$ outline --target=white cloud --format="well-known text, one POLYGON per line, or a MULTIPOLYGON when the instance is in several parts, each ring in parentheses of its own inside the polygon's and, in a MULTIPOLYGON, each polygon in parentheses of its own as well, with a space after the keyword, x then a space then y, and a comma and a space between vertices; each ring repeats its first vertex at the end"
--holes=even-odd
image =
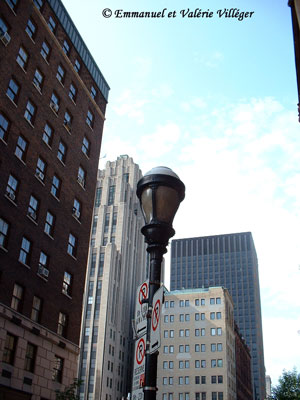
POLYGON ((137 123, 142 124, 144 121, 144 107, 149 101, 144 98, 140 98, 140 99, 135 96, 131 90, 127 89, 120 96, 117 100, 114 106, 112 106, 115 113, 120 116, 125 116, 134 119, 137 123))

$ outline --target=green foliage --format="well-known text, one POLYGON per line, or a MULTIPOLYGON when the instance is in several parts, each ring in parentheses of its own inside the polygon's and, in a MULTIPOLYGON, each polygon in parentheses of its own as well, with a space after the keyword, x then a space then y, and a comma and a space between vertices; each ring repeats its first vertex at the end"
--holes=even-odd
POLYGON ((76 379, 75 379, 73 383, 69 386, 62 392, 58 391, 56 391, 56 400, 79 400, 79 396, 76 394, 78 389, 81 384, 81 381, 76 379))
POLYGON ((283 374, 279 379, 279 384, 272 389, 272 395, 271 399, 278 400, 300 400, 300 374, 298 374, 296 368, 294 368, 293 371, 289 371, 283 370, 283 374))

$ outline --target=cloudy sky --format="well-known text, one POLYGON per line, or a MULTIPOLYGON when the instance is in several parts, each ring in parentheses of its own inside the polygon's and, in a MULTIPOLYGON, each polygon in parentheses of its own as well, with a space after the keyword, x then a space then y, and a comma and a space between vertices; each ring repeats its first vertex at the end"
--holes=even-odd
POLYGON ((165 165, 173 169, 186 184, 186 197, 179 210, 174 222, 177 238, 248 231, 252 231, 259 259, 266 371, 275 383, 284 368, 290 371, 295 365, 300 372, 300 293, 299 289, 300 267, 300 202, 300 125, 297 121, 297 91, 290 10, 285 0, 89 0, 62 0, 111 88, 103 137, 101 168, 121 154, 129 154, 144 172, 158 165, 165 165), (115 11, 161 11, 166 7, 165 18, 140 19, 116 18, 115 11), (243 19, 219 17, 218 11, 232 8, 254 14, 243 19), (212 18, 182 18, 181 10, 193 10, 213 11, 212 18), (102 12, 108 8, 112 10, 112 18, 104 18, 102 12), (176 16, 168 18, 166 13, 176 11, 176 16))

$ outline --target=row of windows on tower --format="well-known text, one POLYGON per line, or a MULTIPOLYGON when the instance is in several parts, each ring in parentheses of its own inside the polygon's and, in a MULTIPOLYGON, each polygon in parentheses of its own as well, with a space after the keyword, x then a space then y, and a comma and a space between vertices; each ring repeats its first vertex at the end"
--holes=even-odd
MULTIPOLYGON (((30 17, 27 22, 25 29, 25 31, 31 39, 34 44, 36 39, 38 30, 37 25, 33 17, 30 17)), ((28 62, 29 58, 29 54, 27 50, 23 47, 19 51, 19 57, 18 61, 22 68, 26 69, 28 62)), ((51 47, 46 40, 42 43, 41 54, 48 64, 50 60, 51 51, 51 47)), ((55 35, 58 26, 57 22, 54 16, 50 15, 47 22, 49 28, 55 35)), ((3 34, 10 31, 10 26, 2 16, 0 19, 0 29, 3 34)), ((71 46, 67 39, 64 39, 61 45, 64 53, 69 57, 71 50, 71 46)), ((74 69, 79 75, 81 71, 81 64, 77 57, 74 61, 74 69)), ((70 91, 69 96, 75 103, 77 90, 74 84, 72 90, 70 86, 70 91)), ((16 11, 18 2, 17 0, 8 0, 7 2, 14 11, 16 11), (13 6, 12 5, 13 3, 17 3, 13 6)), ((90 94, 93 99, 96 99, 98 93, 94 86, 92 85, 90 90, 90 94)), ((38 1, 34 1, 34 3, 40 11, 42 9, 43 2, 40 0, 38 1), (38 5, 40 2, 42 5, 38 5)), ((37 76, 37 85, 41 90, 40 80, 44 75, 41 72, 41 77, 37 76)))
MULTIPOLYGON (((177 305, 175 301, 173 300, 169 301, 165 301, 164 303, 164 307, 167 308, 173 308, 177 305)), ((206 305, 205 298, 198 299, 198 298, 194 300, 195 307, 196 306, 205 306, 205 303, 206 305)), ((179 300, 178 305, 179 303, 179 307, 189 307, 190 305, 190 300, 188 299, 184 300, 179 300)), ((221 298, 219 297, 215 298, 211 298, 209 299, 209 303, 210 305, 221 304, 221 298)))
MULTIPOLYGON (((210 312, 209 314, 210 318, 208 319, 213 320, 218 319, 219 321, 222 317, 222 313, 220 312, 210 312)), ((190 314, 179 314, 178 317, 178 321, 181 322, 185 322, 190 321, 190 314)), ((206 318, 206 313, 194 313, 194 320, 196 321, 205 320, 206 318)), ((164 315, 164 322, 166 323, 171 322, 172 324, 175 320, 175 315, 171 314, 166 314, 168 315, 164 315)))
MULTIPOLYGON (((193 382, 191 382, 190 376, 179 376, 177 379, 178 385, 188 385, 193 382)), ((213 375, 211 376, 210 377, 210 383, 213 384, 222 384, 223 382, 223 375, 213 375)), ((195 376, 194 379, 194 383, 197 384, 206 384, 206 376, 195 376)), ((174 378, 172 377, 163 377, 163 385, 173 385, 174 383, 174 378)))
MULTIPOLYGON (((22 237, 18 261, 30 268, 33 245, 33 242, 26 236, 22 237)), ((44 278, 48 278, 49 273, 50 257, 45 251, 40 251, 38 266, 38 274, 44 277, 44 278)), ((0 217, 0 247, 1 247, 7 250, 8 248, 8 242, 10 230, 10 225, 7 221, 0 217)), ((78 244, 78 238, 71 233, 69 233, 67 248, 67 253, 76 259, 78 244)), ((50 234, 53 226, 54 221, 50 212, 47 212, 44 232, 50 234)))
MULTIPOLYGON (((25 288, 16 282, 14 285, 12 297, 11 302, 11 308, 17 312, 22 313, 23 309, 23 305, 25 297, 25 288)), ((42 318, 43 308, 43 299, 35 295, 32 300, 32 306, 30 318, 39 324, 42 318)), ((63 312, 59 312, 58 317, 57 329, 57 333, 62 336, 66 337, 67 332, 68 320, 68 315, 63 312)), ((67 294, 67 295, 71 294, 72 280, 72 275, 65 271, 62 286, 62 293, 67 294)))
MULTIPOLYGON (((198 400, 208 400, 207 392, 203 391, 201 392, 195 392, 193 396, 196 396, 192 399, 198 400)), ((224 400, 224 397, 223 392, 211 392, 211 396, 210 399, 213 400, 224 400)), ((176 400, 192 400, 189 392, 184 392, 186 393, 178 393, 178 397, 176 397, 176 400)), ((175 395, 172 393, 163 393, 162 398, 162 400, 175 400, 175 395)))
MULTIPOLYGON (((14 335, 9 332, 7 332, 6 340, 5 341, 2 362, 3 360, 3 366, 6 364, 14 365, 16 360, 16 356, 18 345, 18 337, 14 335)), ((35 366, 37 358, 39 355, 38 346, 35 345, 27 341, 26 350, 24 357, 24 370, 33 373, 35 372, 35 366)), ((52 380, 61 383, 63 374, 64 360, 63 358, 56 355, 54 355, 53 363, 52 376, 52 380)), ((20 355, 19 355, 18 366, 20 363, 20 355)), ((20 354, 24 354, 20 350, 19 354, 20 354)))

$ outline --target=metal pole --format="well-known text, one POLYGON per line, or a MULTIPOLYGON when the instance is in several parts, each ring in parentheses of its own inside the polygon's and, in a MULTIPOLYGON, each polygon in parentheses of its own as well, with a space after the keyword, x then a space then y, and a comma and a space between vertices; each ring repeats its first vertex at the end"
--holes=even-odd
POLYGON ((161 286, 161 266, 163 258, 163 255, 166 251, 166 246, 161 245, 157 244, 152 244, 148 246, 147 251, 150 255, 150 263, 149 286, 148 308, 147 321, 147 329, 146 360, 145 370, 144 393, 144 400, 156 400, 157 382, 157 366, 158 350, 156 353, 150 354, 150 341, 151 321, 153 306, 153 297, 156 292, 161 286))

